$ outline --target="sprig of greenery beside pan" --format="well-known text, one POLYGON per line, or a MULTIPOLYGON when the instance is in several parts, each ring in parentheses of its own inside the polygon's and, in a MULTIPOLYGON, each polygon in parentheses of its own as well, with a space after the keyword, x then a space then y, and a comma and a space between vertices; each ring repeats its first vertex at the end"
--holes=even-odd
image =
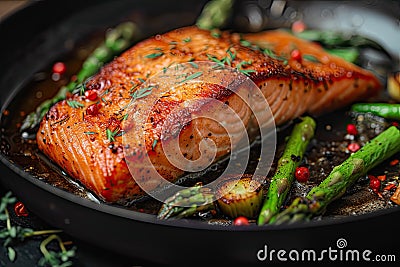
POLYGON ((14 205, 14 211, 17 217, 28 216, 28 212, 21 202, 17 202, 17 198, 13 197, 11 192, 7 192, 0 200, 0 221, 4 221, 6 223, 6 227, 0 230, 0 240, 3 240, 3 247, 6 248, 8 257, 11 262, 16 261, 17 253, 13 246, 18 244, 29 238, 40 236, 45 236, 47 237, 40 242, 40 249, 42 256, 38 262, 38 266, 52 266, 65 267, 74 265, 71 259, 75 256, 76 247, 72 247, 71 249, 67 249, 65 244, 59 235, 63 230, 35 230, 17 225, 12 225, 9 209, 10 206, 14 205), (48 248, 48 245, 54 241, 58 243, 59 250, 52 250, 48 248))

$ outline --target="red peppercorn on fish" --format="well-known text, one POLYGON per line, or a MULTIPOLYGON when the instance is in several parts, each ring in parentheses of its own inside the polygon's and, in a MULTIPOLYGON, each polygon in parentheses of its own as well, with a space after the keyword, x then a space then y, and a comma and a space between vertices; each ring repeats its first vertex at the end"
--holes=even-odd
MULTIPOLYGON (((143 195, 143 191, 135 181, 128 169, 124 151, 127 147, 122 142, 121 132, 130 126, 125 119, 127 115, 125 107, 129 104, 135 91, 143 81, 175 64, 194 61, 221 61, 229 56, 229 65, 240 69, 248 75, 261 90, 271 107, 275 121, 279 125, 306 113, 317 115, 346 105, 354 101, 374 95, 382 86, 373 74, 341 59, 328 54, 319 46, 280 31, 274 31, 242 36, 252 43, 263 42, 267 43, 278 57, 265 54, 258 49, 244 46, 239 35, 223 32, 218 36, 194 27, 186 27, 147 39, 135 45, 104 67, 86 83, 86 90, 94 90, 97 94, 97 99, 88 99, 83 95, 76 94, 54 105, 42 121, 37 136, 38 146, 48 157, 63 168, 69 175, 78 180, 101 199, 107 202, 126 203, 143 195), (289 54, 294 45, 302 57, 281 59, 289 54), (312 57, 309 61, 305 55, 312 57)), ((200 84, 186 82, 157 101, 152 108, 145 131, 145 143, 130 142, 130 149, 143 145, 156 169, 164 178, 173 182, 185 172, 169 163, 159 140, 166 137, 161 128, 165 125, 172 133, 177 126, 184 126, 179 133, 179 148, 186 159, 193 160, 199 158, 198 143, 204 139, 211 139, 217 147, 216 158, 229 154, 231 142, 228 135, 218 123, 202 118, 191 121, 191 116, 205 109, 211 110, 216 114, 228 106, 236 112, 246 127, 250 127, 251 113, 248 106, 235 94, 220 87, 205 82, 200 84), (218 105, 200 101, 193 110, 185 110, 181 104, 186 101, 204 98, 215 99, 224 104, 218 105), (174 108, 178 108, 177 116, 172 119, 167 116, 174 108)), ((141 178, 151 181, 144 172, 141 178)), ((153 183, 154 190, 159 185, 153 183)))

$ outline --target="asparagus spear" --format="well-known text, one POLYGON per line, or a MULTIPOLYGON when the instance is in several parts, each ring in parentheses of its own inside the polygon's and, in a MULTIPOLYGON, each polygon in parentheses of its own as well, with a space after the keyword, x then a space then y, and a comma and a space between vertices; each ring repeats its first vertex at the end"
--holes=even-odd
POLYGON ((400 151, 400 131, 394 126, 392 126, 367 143, 364 147, 353 154, 341 164, 335 167, 325 180, 315 187, 304 197, 296 198, 288 208, 276 216, 275 224, 291 223, 308 220, 314 216, 323 213, 328 205, 337 198, 341 197, 350 186, 360 177, 364 175, 370 170, 382 162, 400 151))
POLYGON ((362 36, 354 34, 344 33, 328 30, 320 30, 314 29, 312 30, 307 30, 297 33, 293 33, 297 36, 303 39, 320 42, 325 46, 329 48, 346 47, 372 47, 376 49, 384 51, 383 47, 378 43, 372 40, 362 36))
POLYGON ((160 219, 167 219, 173 217, 178 218, 182 218, 190 216, 199 211, 206 211, 214 208, 214 204, 213 199, 214 196, 208 188, 201 188, 201 182, 192 187, 183 189, 167 199, 160 209, 157 217, 160 219))
POLYGON ((58 93, 51 99, 46 100, 39 105, 34 112, 28 114, 23 122, 20 130, 22 131, 35 129, 52 105, 66 98, 67 92, 75 93, 84 88, 82 83, 89 77, 96 73, 102 66, 124 50, 137 38, 138 32, 136 25, 131 22, 126 22, 119 25, 106 33, 105 39, 89 56, 83 63, 81 69, 76 76, 77 77, 75 81, 71 81, 68 85, 61 87, 58 93))
POLYGON ((400 120, 400 104, 382 103, 357 103, 352 105, 351 109, 352 111, 368 113, 368 112, 381 117, 389 119, 400 120))
POLYGON ((259 215, 258 220, 258 225, 262 225, 273 221, 274 217, 278 213, 281 206, 285 200, 287 195, 294 180, 294 173, 297 166, 298 166, 310 140, 313 138, 316 126, 314 119, 310 117, 304 117, 301 122, 295 125, 287 143, 282 157, 279 159, 276 173, 273 177, 259 215))
POLYGON ((206 5, 202 11, 196 22, 196 24, 199 28, 204 29, 211 30, 217 28, 221 28, 226 22, 230 16, 232 12, 232 8, 233 6, 234 0, 213 0, 206 4, 206 5))

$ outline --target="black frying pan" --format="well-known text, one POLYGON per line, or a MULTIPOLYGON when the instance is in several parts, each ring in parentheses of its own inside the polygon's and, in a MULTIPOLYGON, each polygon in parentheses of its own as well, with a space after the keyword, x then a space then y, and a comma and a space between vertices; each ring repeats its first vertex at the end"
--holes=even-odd
MULTIPOLYGON (((35 178, 17 164, 11 161, 6 153, 0 153, 0 181, 9 188, 35 213, 42 217, 45 221, 75 237, 126 255, 158 263, 208 263, 212 262, 229 263, 260 263, 256 253, 266 245, 271 249, 314 249, 319 250, 337 247, 336 241, 340 238, 346 239, 349 248, 362 250, 369 249, 375 253, 397 253, 396 229, 400 220, 400 208, 396 207, 372 212, 367 214, 336 219, 328 219, 290 226, 239 227, 211 225, 192 220, 160 221, 153 215, 132 211, 117 207, 96 203, 55 187, 35 178), (386 230, 392 234, 388 235, 381 232, 386 230)), ((125 19, 134 18, 140 25, 147 36, 182 26, 193 24, 205 1, 127 1, 46 1, 34 2, 0 23, 0 101, 1 111, 5 110, 19 92, 31 79, 32 75, 66 54, 72 47, 64 45, 66 40, 79 41, 95 32, 99 32, 125 19)), ((272 1, 259 1, 260 7, 259 11, 263 18, 260 24, 247 24, 245 6, 257 3, 249 1, 238 5, 238 20, 233 20, 232 25, 243 30, 258 30, 257 27, 275 27, 287 24, 294 16, 302 16, 306 23, 313 27, 346 29, 352 27, 382 43, 394 59, 393 63, 398 65, 399 45, 399 1, 376 1, 338 2, 289 1, 280 16, 274 19, 265 11, 272 1)), ((2 126, 7 119, 2 116, 2 126)))

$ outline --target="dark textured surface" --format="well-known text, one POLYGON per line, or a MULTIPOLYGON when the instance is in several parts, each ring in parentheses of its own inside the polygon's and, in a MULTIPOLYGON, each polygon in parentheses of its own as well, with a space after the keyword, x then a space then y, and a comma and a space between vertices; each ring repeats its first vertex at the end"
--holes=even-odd
MULTIPOLYGON (((133 257, 131 258, 108 251, 70 236, 61 232, 60 236, 64 242, 72 242, 72 244, 67 246, 67 250, 76 245, 76 255, 73 260, 74 266, 93 266, 106 267, 111 266, 115 267, 136 266, 147 266, 150 264, 137 259, 133 257)), ((31 266, 36 266, 42 255, 39 248, 40 244, 47 236, 39 236, 25 239, 25 241, 17 243, 12 246, 16 251, 17 255, 16 260, 12 263, 7 257, 6 250, 2 245, 4 240, 0 239, 0 266, 24 267, 31 266)), ((30 228, 34 230, 40 230, 55 229, 54 227, 50 226, 39 218, 37 215, 30 211, 27 217, 17 217, 13 209, 14 205, 9 205, 8 209, 10 213, 11 221, 12 225, 30 228)), ((0 199, 9 190, 0 185, 0 199)), ((58 247, 53 244, 48 246, 57 252, 58 247)), ((5 222, 0 220, 0 230, 5 226, 5 222)))

